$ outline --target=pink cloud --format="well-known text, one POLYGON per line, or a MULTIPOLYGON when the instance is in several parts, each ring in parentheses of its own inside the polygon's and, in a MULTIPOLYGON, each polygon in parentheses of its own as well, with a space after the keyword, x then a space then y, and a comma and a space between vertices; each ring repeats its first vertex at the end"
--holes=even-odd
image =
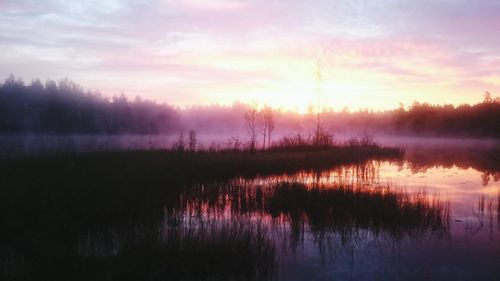
POLYGON ((187 0, 183 0, 178 2, 180 6, 181 6, 187 9, 192 9, 204 11, 234 11, 243 9, 249 6, 247 2, 234 0, 217 0, 205 1, 187 0))
MULTIPOLYGON (((11 2, 0 1, 0 48, 5 51, 0 54, 1 75, 7 76, 12 71, 18 76, 43 77, 50 74, 54 78, 67 76, 102 89, 120 89, 120 83, 126 80, 130 87, 138 83, 149 94, 165 100, 171 98, 163 91, 195 92, 199 96, 203 96, 203 85, 208 92, 229 92, 228 89, 250 87, 256 84, 264 90, 273 89, 286 78, 287 72, 304 71, 304 80, 310 79, 306 70, 296 68, 312 66, 318 57, 332 72, 358 73, 360 77, 372 76, 379 87, 395 92, 405 85, 439 91, 483 91, 485 87, 498 89, 497 78, 500 48, 500 22, 498 1, 435 1, 425 4, 418 1, 389 1, 358 5, 353 1, 316 1, 310 0, 270 1, 260 0, 248 1, 226 0, 199 1, 191 0, 176 1, 156 0, 146 2, 130 0, 102 2, 40 1, 19 0, 11 2), (247 67, 253 62, 258 62, 257 66, 247 67), (163 76, 167 82, 161 83, 163 76)), ((240 99, 245 93, 236 93, 229 98, 240 99)))

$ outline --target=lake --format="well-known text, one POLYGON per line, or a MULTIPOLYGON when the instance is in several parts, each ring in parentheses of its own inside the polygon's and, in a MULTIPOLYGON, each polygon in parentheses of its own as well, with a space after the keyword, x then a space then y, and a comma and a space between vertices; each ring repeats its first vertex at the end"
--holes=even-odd
MULTIPOLYGON (((270 237, 278 251, 277 280, 497 280, 500 269, 498 265, 500 258, 500 191, 499 172, 481 171, 471 167, 466 168, 462 162, 451 166, 438 163, 424 168, 407 160, 399 163, 383 162, 370 162, 363 165, 343 167, 317 173, 305 172, 293 175, 267 177, 249 180, 240 179, 219 190, 219 194, 208 196, 208 200, 199 195, 189 203, 198 207, 203 220, 243 220, 249 223, 261 222, 268 229, 270 237), (331 220, 331 214, 310 214, 307 207, 298 207, 292 211, 275 214, 267 208, 251 207, 260 205, 254 201, 258 196, 247 195, 249 189, 270 186, 282 182, 298 182, 319 188, 325 188, 348 184, 364 190, 375 188, 395 190, 402 196, 416 194, 417 199, 433 207, 443 208, 443 225, 417 221, 406 229, 400 230, 397 220, 381 218, 373 224, 388 224, 384 227, 375 227, 369 223, 356 224, 356 211, 348 216, 347 230, 345 220, 331 220), (238 192, 236 186, 247 190, 238 192)), ((329 210, 320 208, 319 212, 329 210)))
MULTIPOLYGON (((417 170, 411 162, 397 163, 373 163, 376 171, 375 180, 377 185, 383 186, 387 185, 400 190, 405 193, 424 192, 431 200, 442 200, 444 204, 449 204, 449 224, 444 231, 432 233, 432 228, 403 237, 393 237, 384 233, 371 233, 369 229, 363 229, 359 237, 347 242, 338 239, 327 246, 335 249, 333 254, 324 256, 324 249, 319 248, 317 238, 306 224, 303 244, 297 256, 286 262, 285 270, 281 270, 278 279, 283 280, 457 280, 496 280, 500 271, 497 264, 500 260, 500 241, 499 214, 500 192, 499 173, 486 173, 473 168, 433 166, 417 170)), ((330 171, 316 179, 322 181, 337 181, 338 171, 330 171)), ((311 180, 315 177, 311 175, 304 180, 311 180)))
POLYGON ((4 252, 0 256, 4 276, 32 279, 22 274, 41 264, 45 267, 42 272, 59 264, 64 267, 54 279, 63 279, 69 274, 78 274, 80 280, 131 280, 144 277, 136 272, 148 271, 146 280, 198 280, 207 278, 207 272, 215 275, 207 280, 497 280, 500 275, 500 171, 499 163, 481 157, 496 143, 491 141, 404 140, 386 139, 385 143, 405 147, 404 158, 384 161, 368 160, 361 163, 337 166, 322 170, 307 170, 291 173, 184 183, 157 188, 166 190, 160 208, 143 201, 143 207, 130 213, 125 208, 120 219, 87 222, 84 216, 53 219, 54 225, 20 225, 15 229, 30 233, 13 243, 3 240, 4 252), (64 227, 54 226, 61 221, 64 227))

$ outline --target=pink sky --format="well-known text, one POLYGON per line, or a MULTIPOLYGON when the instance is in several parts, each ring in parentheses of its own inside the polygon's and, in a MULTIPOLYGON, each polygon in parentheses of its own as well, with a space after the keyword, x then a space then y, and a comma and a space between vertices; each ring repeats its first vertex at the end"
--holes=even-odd
POLYGON ((435 103, 473 103, 481 100, 485 90, 497 95, 500 91, 500 1, 444 0, 437 1, 297 0, 278 1, 268 0, 243 1, 233 0, 158 0, 56 1, 0 0, 0 78, 5 78, 11 73, 29 82, 32 78, 53 79, 69 78, 89 88, 110 96, 123 92, 132 98, 137 95, 182 106, 192 104, 230 104, 234 101, 253 102, 302 111, 316 101, 316 64, 320 62, 323 78, 320 101, 324 106, 339 109, 343 107, 383 109, 397 107, 400 102, 408 105, 415 101, 435 103))

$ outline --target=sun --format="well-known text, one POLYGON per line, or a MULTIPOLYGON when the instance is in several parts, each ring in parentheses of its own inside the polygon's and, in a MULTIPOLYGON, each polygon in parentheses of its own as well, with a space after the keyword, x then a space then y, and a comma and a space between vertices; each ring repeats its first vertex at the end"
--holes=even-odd
POLYGON ((309 85, 305 84, 306 85, 297 85, 289 86, 287 85, 283 87, 272 89, 269 94, 262 95, 262 103, 267 104, 272 107, 284 110, 290 110, 295 111, 301 113, 306 113, 309 107, 314 104, 315 98, 311 88, 309 85))

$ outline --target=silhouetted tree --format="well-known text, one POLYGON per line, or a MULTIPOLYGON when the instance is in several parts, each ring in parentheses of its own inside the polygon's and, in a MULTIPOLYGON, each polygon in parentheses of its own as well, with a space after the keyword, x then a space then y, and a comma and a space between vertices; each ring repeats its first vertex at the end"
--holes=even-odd
POLYGON ((178 113, 170 106, 149 101, 137 100, 129 102, 124 94, 114 98, 110 101, 99 94, 86 91, 80 86, 66 78, 57 83, 48 79, 44 86, 38 79, 32 81, 27 87, 22 80, 18 80, 11 74, 0 87, 0 133, 55 133, 59 134, 76 133, 96 134, 107 133, 137 133, 141 134, 164 133, 169 133, 179 128, 178 113))
POLYGON ((402 135, 500 137, 500 99, 487 92, 482 102, 475 104, 449 105, 433 105, 426 103, 415 103, 409 107, 400 106, 398 109, 379 112, 373 112, 366 110, 351 111, 347 110, 337 111, 310 107, 310 114, 302 114, 290 111, 264 109, 260 117, 255 105, 248 106, 235 102, 232 106, 214 105, 198 105, 182 109, 142 99, 138 97, 131 101, 123 94, 110 98, 105 97, 98 92, 85 91, 78 85, 65 78, 57 83, 50 79, 44 84, 38 80, 33 80, 27 86, 23 80, 10 75, 0 87, 0 134, 23 134, 27 133, 42 134, 167 134, 190 128, 199 133, 213 132, 232 135, 247 132, 250 136, 249 149, 256 149, 256 138, 262 134, 263 147, 269 147, 275 123, 279 128, 281 133, 302 132, 311 127, 311 116, 315 127, 311 137, 318 141, 328 141, 323 128, 346 134, 359 134, 365 131, 371 134, 380 133, 402 135), (266 112, 271 114, 266 120, 266 112), (240 118, 243 111, 245 118, 240 118))
POLYGON ((189 151, 193 152, 196 151, 197 142, 197 138, 196 131, 192 130, 190 130, 188 138, 189 138, 188 145, 189 151))
POLYGON ((256 147, 257 127, 258 112, 257 107, 255 104, 251 104, 253 105, 248 106, 246 111, 244 114, 244 118, 246 122, 247 125, 250 138, 249 149, 252 151, 254 151, 256 147))
POLYGON ((317 60, 316 64, 315 79, 316 77, 317 86, 316 90, 317 100, 316 110, 315 127, 315 136, 314 138, 317 145, 319 145, 319 144, 321 137, 324 133, 324 131, 322 127, 322 114, 323 110, 321 104, 321 99, 322 85, 323 79, 322 66, 319 60, 317 60))
POLYGON ((184 131, 181 131, 179 134, 178 140, 173 144, 172 149, 179 152, 184 152, 186 149, 186 141, 184 135, 184 131))
POLYGON ((262 111, 260 115, 262 117, 263 125, 262 129, 263 141, 263 149, 267 148, 266 147, 266 141, 267 143, 267 147, 270 147, 271 137, 271 135, 275 127, 275 126, 272 107, 266 106, 262 111))

